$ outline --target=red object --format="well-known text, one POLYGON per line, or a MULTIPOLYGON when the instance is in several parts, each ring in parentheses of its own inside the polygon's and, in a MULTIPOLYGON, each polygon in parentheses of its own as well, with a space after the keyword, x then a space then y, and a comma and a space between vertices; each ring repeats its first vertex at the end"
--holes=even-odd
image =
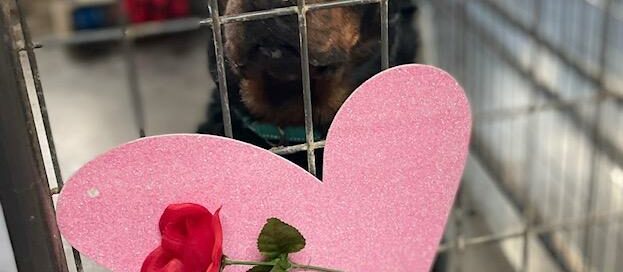
POLYGON ((189 0, 125 0, 125 6, 128 18, 130 22, 135 23, 150 21, 156 21, 182 17, 188 16, 190 11, 189 0))
POLYGON ((190 203, 169 205, 160 218, 159 227, 162 236, 161 245, 149 254, 142 265, 141 272, 216 272, 220 270, 222 255, 222 228, 219 216, 220 209, 212 215, 207 209, 200 205, 190 203))

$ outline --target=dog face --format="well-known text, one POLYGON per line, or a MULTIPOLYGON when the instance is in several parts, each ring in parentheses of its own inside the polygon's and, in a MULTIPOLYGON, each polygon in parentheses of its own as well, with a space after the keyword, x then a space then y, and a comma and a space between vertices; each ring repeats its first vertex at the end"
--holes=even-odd
MULTIPOLYGON (((229 67, 240 79, 240 94, 245 105, 254 116, 262 120, 282 125, 299 125, 304 123, 304 115, 299 37, 299 25, 296 15, 249 22, 228 24, 224 26, 225 44, 225 51, 229 67)), ((323 126, 329 124, 340 106, 356 86, 350 78, 350 71, 378 45, 378 9, 375 5, 355 6, 310 11, 307 15, 307 22, 310 72, 314 123, 323 126)), ((225 14, 232 15, 241 13, 296 5, 296 0, 227 0, 225 14)), ((320 3, 328 0, 312 0, 307 3, 320 3)))

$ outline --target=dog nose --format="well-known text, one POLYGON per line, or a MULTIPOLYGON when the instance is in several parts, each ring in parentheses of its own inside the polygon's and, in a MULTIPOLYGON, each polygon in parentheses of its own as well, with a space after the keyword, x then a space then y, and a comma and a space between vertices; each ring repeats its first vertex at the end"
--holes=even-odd
POLYGON ((257 53, 259 53, 264 60, 269 61, 293 61, 299 59, 299 51, 295 44, 291 44, 286 42, 282 42, 273 40, 268 40, 258 44, 257 53))
POLYGON ((272 59, 280 59, 282 58, 284 54, 282 49, 276 47, 272 47, 260 46, 259 49, 260 53, 267 57, 271 58, 272 59))

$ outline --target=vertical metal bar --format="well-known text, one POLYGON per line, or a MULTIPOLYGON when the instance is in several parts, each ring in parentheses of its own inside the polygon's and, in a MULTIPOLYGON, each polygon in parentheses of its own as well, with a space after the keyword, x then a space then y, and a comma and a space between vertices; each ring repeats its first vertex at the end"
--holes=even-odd
POLYGON ((17 267, 19 271, 68 271, 62 243, 55 219, 54 210, 47 177, 34 122, 26 84, 16 44, 16 27, 24 27, 15 22, 14 17, 17 13, 11 1, 0 1, 0 151, 0 192, 0 199, 3 209, 17 267))
POLYGON ((380 0, 381 34, 381 64, 383 70, 389 68, 389 46, 388 42, 389 38, 388 15, 388 0, 380 0))
MULTIPOLYGON (((562 222, 568 217, 573 217, 577 213, 575 203, 565 205, 565 201, 572 199, 578 198, 577 194, 578 190, 580 171, 576 171, 582 167, 575 167, 574 171, 569 171, 567 167, 569 156, 570 135, 573 131, 570 124, 565 122, 562 135, 563 148, 562 157, 562 164, 559 172, 562 180, 561 196, 559 200, 559 213, 558 220, 562 222), (573 172, 573 178, 569 180, 565 178, 571 172, 573 172), (573 185, 573 195, 571 192, 571 185, 573 185), (572 182, 572 184, 566 184, 572 182)), ((575 9, 572 16, 574 22, 573 23, 576 27, 573 32, 573 39, 579 43, 574 45, 579 47, 582 55, 588 53, 586 43, 589 39, 578 39, 577 33, 586 33, 585 29, 586 25, 585 21, 587 13, 582 9, 580 4, 575 9)), ((564 80, 563 88, 574 89, 580 88, 573 76, 568 74, 564 80)), ((560 236, 561 240, 569 244, 573 244, 574 235, 572 231, 564 230, 560 236)), ((579 154, 581 150, 577 146, 571 150, 574 150, 574 154, 579 154)), ((576 166, 580 160, 579 156, 573 156, 576 166)), ((571 109, 565 108, 560 109, 568 114, 571 109)), ((566 263, 571 263, 568 259, 566 263)))
MULTIPOLYGON (((583 181, 582 177, 585 175, 587 167, 584 161, 590 152, 590 145, 580 145, 576 153, 574 174, 575 178, 574 194, 570 197, 581 200, 586 196, 584 194, 585 188, 582 183, 583 181)), ((576 20, 580 22, 578 33, 582 33, 583 37, 585 37, 586 33, 590 33, 587 22, 589 18, 589 14, 584 6, 581 6, 577 9, 580 9, 579 16, 576 20)), ((574 202, 570 210, 572 218, 583 218, 584 205, 583 201, 574 201, 574 202)), ((573 231, 569 231, 568 238, 571 243, 581 246, 583 237, 581 229, 573 231)), ((584 38, 580 40, 580 53, 588 56, 590 53, 589 39, 584 38)), ((575 125, 578 130, 583 132, 591 129, 587 129, 587 120, 586 122, 576 123, 575 125)), ((583 269, 584 263, 584 259, 577 258, 576 262, 571 264, 579 270, 583 269)), ((569 108, 569 112, 579 112, 584 105, 579 105, 577 109, 569 108)), ((581 84, 581 88, 587 88, 587 84, 581 84)))
POLYGON ((29 28, 25 19, 25 14, 23 11, 20 0, 15 0, 17 12, 23 36, 25 49, 29 63, 29 67, 33 77, 33 81, 37 97, 39 103, 44 126, 45 131, 52 159, 52 163, 59 188, 63 186, 63 182, 59 164, 57 158, 55 144, 51 130, 51 127, 49 121, 48 114, 42 87, 37 63, 34 51, 35 46, 31 37, 29 28))
POLYGON ((77 272, 82 272, 84 271, 84 267, 83 265, 81 256, 79 251, 72 246, 71 248, 72 250, 72 256, 73 256, 76 269, 77 272))
MULTIPOLYGON (((521 265, 519 270, 524 272, 529 271, 529 241, 533 225, 534 209, 532 202, 532 196, 533 192, 532 187, 533 180, 531 179, 533 170, 532 161, 529 157, 529 153, 534 150, 534 140, 530 139, 538 134, 537 128, 539 127, 538 119, 535 115, 535 121, 532 128, 529 127, 529 118, 527 122, 525 138, 527 142, 526 151, 526 166, 525 176, 527 177, 524 184, 524 198, 523 200, 525 207, 523 215, 524 221, 524 232, 522 236, 523 241, 521 265)), ((534 77, 540 50, 540 46, 536 38, 537 37, 541 20, 542 4, 546 1, 533 0, 533 10, 534 18, 530 30, 530 38, 532 39, 533 47, 530 57, 529 72, 531 77, 534 77)), ((536 103, 537 99, 533 96, 530 100, 532 105, 536 103)), ((539 88, 533 84, 530 88, 539 88)))
MULTIPOLYGON (((551 195, 555 193, 552 188, 554 186, 554 165, 560 159, 550 152, 544 153, 544 161, 541 167, 544 171, 544 180, 545 186, 543 195, 544 199, 540 213, 543 214, 543 223, 552 223, 547 220, 555 218, 553 211, 554 209, 551 201, 555 198, 551 195)), ((555 9, 557 13, 556 19, 557 29, 556 33, 561 44, 572 45, 566 38, 568 37, 566 29, 567 25, 568 7, 572 5, 564 1, 559 1, 559 6, 555 9)), ((546 133, 544 142, 546 147, 556 146, 561 140, 554 140, 555 130, 554 126, 558 126, 554 119, 557 117, 557 112, 553 111, 542 111, 540 114, 544 115, 546 129, 544 132, 546 133)), ((560 84, 563 85, 558 91, 560 97, 563 98, 566 90, 564 87, 565 84, 560 84)), ((568 74, 565 70, 561 76, 568 76, 568 74)))
POLYGON ((456 211, 455 222, 455 241, 453 244, 455 258, 453 262, 453 267, 452 271, 457 272, 463 271, 462 267, 465 249, 464 225, 465 215, 464 194, 460 187, 457 195, 455 207, 456 211))
POLYGON ((214 44, 217 69, 219 90, 221 103, 225 136, 233 138, 232 122, 228 94, 228 89, 224 56, 222 30, 222 24, 220 18, 218 0, 209 0, 209 10, 212 21, 212 32, 214 44))
MULTIPOLYGON (((591 135, 595 141, 595 145, 592 150, 590 157, 591 163, 590 169, 588 194, 586 206, 588 213, 586 219, 587 226, 585 229, 583 244, 583 248, 586 252, 586 259, 584 271, 590 271, 592 264, 592 251, 593 227, 590 221, 595 212, 595 194, 598 178, 599 180, 600 156, 599 152, 603 147, 603 137, 598 137, 601 132, 601 124, 603 107, 603 102, 598 98, 595 103, 595 113, 591 135)), ((599 86, 604 86, 605 82, 608 44, 608 35, 610 31, 612 8, 615 0, 605 0, 603 21, 601 27, 600 34, 599 63, 598 78, 599 86)), ((603 95, 607 90, 604 89, 599 89, 598 92, 603 95)))
MULTIPOLYGON (((573 205, 565 205, 565 201, 574 198, 568 192, 570 187, 568 183, 573 181, 565 178, 568 172, 567 167, 569 154, 570 134, 572 133, 571 126, 565 122, 562 133, 562 137, 561 141, 563 146, 562 155, 561 153, 562 160, 560 168, 559 175, 561 178, 561 183, 558 212, 558 221, 562 223, 565 219, 567 214, 572 216, 573 212, 573 205)), ((574 1, 574 4, 571 5, 569 15, 573 19, 571 23, 573 27, 569 33, 570 40, 574 42, 573 46, 580 46, 577 42, 583 40, 577 38, 580 31, 578 26, 582 24, 581 16, 582 12, 579 1, 574 1)), ((562 240, 568 243, 572 243, 572 236, 569 231, 563 231, 563 232, 560 236, 562 240)), ((568 88, 579 87, 574 85, 569 74, 567 74, 567 78, 564 85, 563 83, 563 88, 568 88)), ((570 109, 565 108, 560 109, 565 112, 570 109)))
MULTIPOLYGON (((623 264, 623 260, 618 256, 623 256, 621 250, 623 242, 623 217, 611 223, 616 226, 616 232, 613 236, 614 246, 612 255, 615 259, 613 263, 612 271, 617 271, 617 268, 622 266, 618 264, 623 264)), ((615 164, 616 169, 612 169, 610 174, 614 181, 623 181, 623 165, 615 164)), ((623 131, 623 108, 617 108, 615 113, 619 120, 613 124, 616 128, 614 131, 623 131)), ((615 40, 613 41, 623 42, 623 31, 619 28, 613 36, 615 40)), ((616 213, 620 215, 623 211, 623 201, 619 198, 615 206, 616 213)), ((613 8, 617 8, 619 9, 623 6, 623 2, 616 3, 613 8)), ((614 194, 623 195, 623 188, 619 188, 614 194)), ((623 19, 617 17, 617 23, 623 23, 623 19)), ((623 51, 620 47, 619 52, 623 51)))
MULTIPOLYGON (((560 118, 568 113, 566 108, 561 108, 554 112, 553 120, 554 124, 549 126, 548 145, 553 144, 561 146, 561 151, 558 156, 551 156, 549 161, 552 165, 548 172, 551 173, 552 180, 547 182, 556 182, 557 192, 557 201, 555 201, 556 207, 546 213, 544 218, 551 218, 552 223, 564 222, 565 218, 565 202, 571 197, 567 194, 569 180, 564 178, 566 174, 569 143, 570 125, 566 122, 555 122, 556 118, 560 118), (559 124, 562 128, 556 127, 558 133, 554 132, 553 125, 559 124), (552 142, 552 136, 556 133, 559 139, 552 142)), ((562 20, 561 25, 564 29, 562 31, 561 44, 569 46, 567 49, 577 46, 576 41, 574 27, 578 22, 575 11, 578 1, 574 0, 566 3, 561 2, 562 20)), ((550 234, 551 240, 551 246, 556 250, 563 248, 569 248, 571 241, 563 238, 567 236, 568 231, 562 229, 559 231, 555 231, 550 234)), ((564 97, 564 93, 571 93, 576 86, 574 84, 574 77, 567 70, 562 75, 562 81, 560 91, 560 97, 564 97)), ((563 262, 569 264, 571 260, 567 254, 559 254, 564 257, 563 262)), ((550 191, 555 194, 553 189, 550 191)), ((547 188, 549 192, 551 188, 547 188)))
MULTIPOLYGON (((509 84, 508 83, 508 78, 512 68, 509 65, 499 66, 499 75, 491 79, 491 83, 486 85, 491 89, 491 95, 494 99, 492 110, 501 110, 505 108, 505 103, 510 95, 506 94, 510 89, 511 91, 515 87, 509 84), (501 92, 505 92, 505 95, 500 95, 501 92)), ((505 137, 506 126, 511 120, 506 120, 496 124, 497 138, 497 143, 492 143, 492 146, 497 145, 499 149, 505 148, 511 146, 505 144, 505 137)), ((499 156, 503 160, 500 164, 500 170, 502 178, 501 183, 506 183, 506 186, 512 186, 517 184, 510 184, 512 179, 508 174, 510 166, 504 155, 499 156)), ((513 38, 510 32, 505 31, 498 36, 500 40, 508 43, 513 38)), ((494 58, 484 58, 487 60, 491 60, 494 58)), ((512 133, 508 135, 512 137, 512 133)), ((492 66, 496 66, 494 63, 492 66)))
MULTIPOLYGON (((43 123, 44 130, 46 135, 46 139, 51 158, 54 173, 58 188, 62 189, 64 183, 56 151, 55 144, 52 133, 44 95, 37 63, 34 51, 35 46, 33 42, 23 9, 20 0, 15 0, 17 13, 21 27, 22 37, 23 35, 24 45, 29 64, 29 68, 33 78, 33 82, 38 102, 43 123)), ((79 252, 75 248, 71 247, 78 272, 82 272, 83 270, 79 252)))
MULTIPOLYGON (((453 68, 457 70, 457 77, 462 81, 466 81, 465 73, 467 64, 466 44, 467 40, 465 29, 463 28, 466 14, 465 9, 466 2, 460 1, 454 5, 454 13, 455 13, 453 25, 454 31, 453 30, 455 50, 453 61, 454 61, 453 68)), ((454 246, 454 253, 455 257, 453 261, 453 271, 458 272, 463 271, 463 267, 465 248, 465 242, 464 225, 466 209, 464 198, 464 191, 461 185, 458 192, 455 207, 457 210, 456 223, 455 221, 456 236, 454 246)))
MULTIPOLYGON (((617 264, 622 261, 619 258, 621 250, 621 245, 623 242, 623 218, 622 218, 612 223, 617 225, 617 232, 614 238, 615 244, 613 251, 613 256, 615 256, 614 269, 617 268, 617 264)), ((623 130, 623 116, 621 116, 617 125, 618 131, 623 130)), ((623 206, 621 201, 619 201, 616 206, 617 208, 617 213, 621 214, 623 206)), ((617 114, 623 115, 623 109, 619 109, 619 111, 617 114)), ((623 194, 623 188, 618 190, 618 194, 623 194)), ((617 168, 620 170, 622 168, 617 168)), ((612 271, 616 271, 615 269, 612 271)), ((622 166, 617 166, 620 167, 622 166)))
POLYGON ((301 64, 302 74, 303 94, 304 104, 305 126, 307 150, 308 170, 314 175, 316 175, 316 169, 314 147, 313 143, 314 139, 314 135, 311 94, 308 47, 307 18, 306 19, 307 8, 304 0, 298 0, 297 6, 299 29, 299 42, 301 50, 301 64))
POLYGON ((129 21, 129 17, 124 6, 124 1, 118 0, 117 5, 118 5, 118 9, 121 15, 120 18, 122 37, 122 49, 126 68, 128 84, 135 121, 139 130, 139 137, 146 137, 145 126, 145 122, 143 101, 140 92, 140 87, 138 79, 138 75, 133 37, 131 37, 128 29, 129 21))

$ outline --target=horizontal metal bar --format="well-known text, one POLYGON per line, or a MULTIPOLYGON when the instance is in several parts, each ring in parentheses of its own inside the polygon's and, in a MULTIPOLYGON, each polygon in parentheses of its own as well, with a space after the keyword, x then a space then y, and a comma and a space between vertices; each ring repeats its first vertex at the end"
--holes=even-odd
MULTIPOLYGON (((297 6, 292 6, 290 7, 276 8, 276 9, 248 12, 232 15, 228 15, 220 16, 220 24, 226 24, 240 22, 245 22, 265 19, 283 16, 289 15, 293 15, 297 13, 297 6)), ((199 21, 201 26, 214 24, 212 18, 206 18, 199 21)))
POLYGON ((33 43, 32 46, 25 46, 18 49, 18 51, 28 51, 29 49, 30 48, 35 49, 39 49, 43 47, 42 44, 38 43, 33 43))
MULTIPOLYGON (((572 231, 584 228, 589 225, 610 224, 614 225, 623 224, 623 212, 617 212, 615 213, 606 213, 574 219, 566 220, 555 223, 532 226, 530 233, 545 235, 549 233, 560 231, 572 231)), ((501 233, 486 235, 459 240, 456 240, 442 244, 439 248, 438 252, 444 252, 461 247, 461 248, 485 245, 500 242, 511 239, 522 237, 525 233, 525 229, 501 233)))
POLYGON ((606 93, 601 93, 588 97, 579 98, 568 100, 554 101, 536 105, 531 105, 516 107, 496 109, 478 112, 474 113, 475 122, 503 121, 505 120, 551 110, 561 110, 586 105, 590 105, 596 102, 604 101, 611 97, 611 96, 606 93))
MULTIPOLYGON (((127 29, 128 37, 135 39, 156 35, 165 34, 170 34, 195 30, 203 26, 212 24, 212 18, 208 18, 188 17, 190 18, 176 19, 159 22, 151 22, 129 25, 127 29)), ((123 35, 121 27, 111 27, 102 29, 77 31, 69 35, 53 35, 44 37, 40 42, 45 46, 51 46, 69 44, 78 44, 98 42, 115 41, 122 39, 123 35)), ((221 24, 226 24, 238 22, 244 22, 264 19, 288 15, 293 15, 297 13, 297 6, 287 7, 253 12, 249 12, 232 15, 220 16, 221 24)), ((315 10, 339 7, 376 3, 380 2, 380 0, 341 0, 324 3, 320 3, 307 5, 307 10, 315 10)))
POLYGON ((459 250, 463 250, 467 247, 480 246, 503 241, 510 239, 522 237, 525 231, 514 231, 514 232, 495 234, 481 236, 469 238, 459 239, 442 244, 438 249, 438 253, 443 253, 455 249, 459 250))
POLYGON ((310 11, 322 9, 351 6, 360 5, 366 4, 377 3, 381 2, 381 0, 341 0, 337 1, 334 1, 321 3, 309 4, 306 5, 307 9, 310 11))
MULTIPOLYGON (((200 28, 200 18, 196 17, 189 17, 191 18, 176 19, 159 22, 150 22, 128 25, 127 30, 127 37, 133 39, 137 39, 157 35, 178 33, 196 30, 200 28)), ((80 30, 67 35, 52 35, 43 37, 40 42, 44 46, 53 46, 69 44, 79 44, 99 42, 120 41, 123 37, 123 27, 112 27, 92 30, 80 30)))
MULTIPOLYGON (((220 16, 220 24, 226 24, 240 22, 245 22, 265 19, 290 15, 294 15, 298 13, 298 6, 290 6, 287 7, 243 13, 232 15, 228 15, 220 16)), ((333 1, 324 3, 307 4, 305 6, 308 12, 309 11, 340 7, 344 7, 356 5, 360 5, 380 2, 380 0, 341 0, 337 1, 333 1)), ((212 18, 207 18, 200 20, 200 25, 212 25, 213 21, 212 18)))
MULTIPOLYGON (((309 144, 305 143, 304 144, 300 144, 291 146, 285 146, 275 147, 269 150, 272 152, 279 155, 284 155, 293 154, 298 152, 307 151, 308 149, 308 145, 309 144)), ((324 141, 313 142, 309 147, 313 150, 317 149, 324 148, 326 141, 322 140, 324 141)))

